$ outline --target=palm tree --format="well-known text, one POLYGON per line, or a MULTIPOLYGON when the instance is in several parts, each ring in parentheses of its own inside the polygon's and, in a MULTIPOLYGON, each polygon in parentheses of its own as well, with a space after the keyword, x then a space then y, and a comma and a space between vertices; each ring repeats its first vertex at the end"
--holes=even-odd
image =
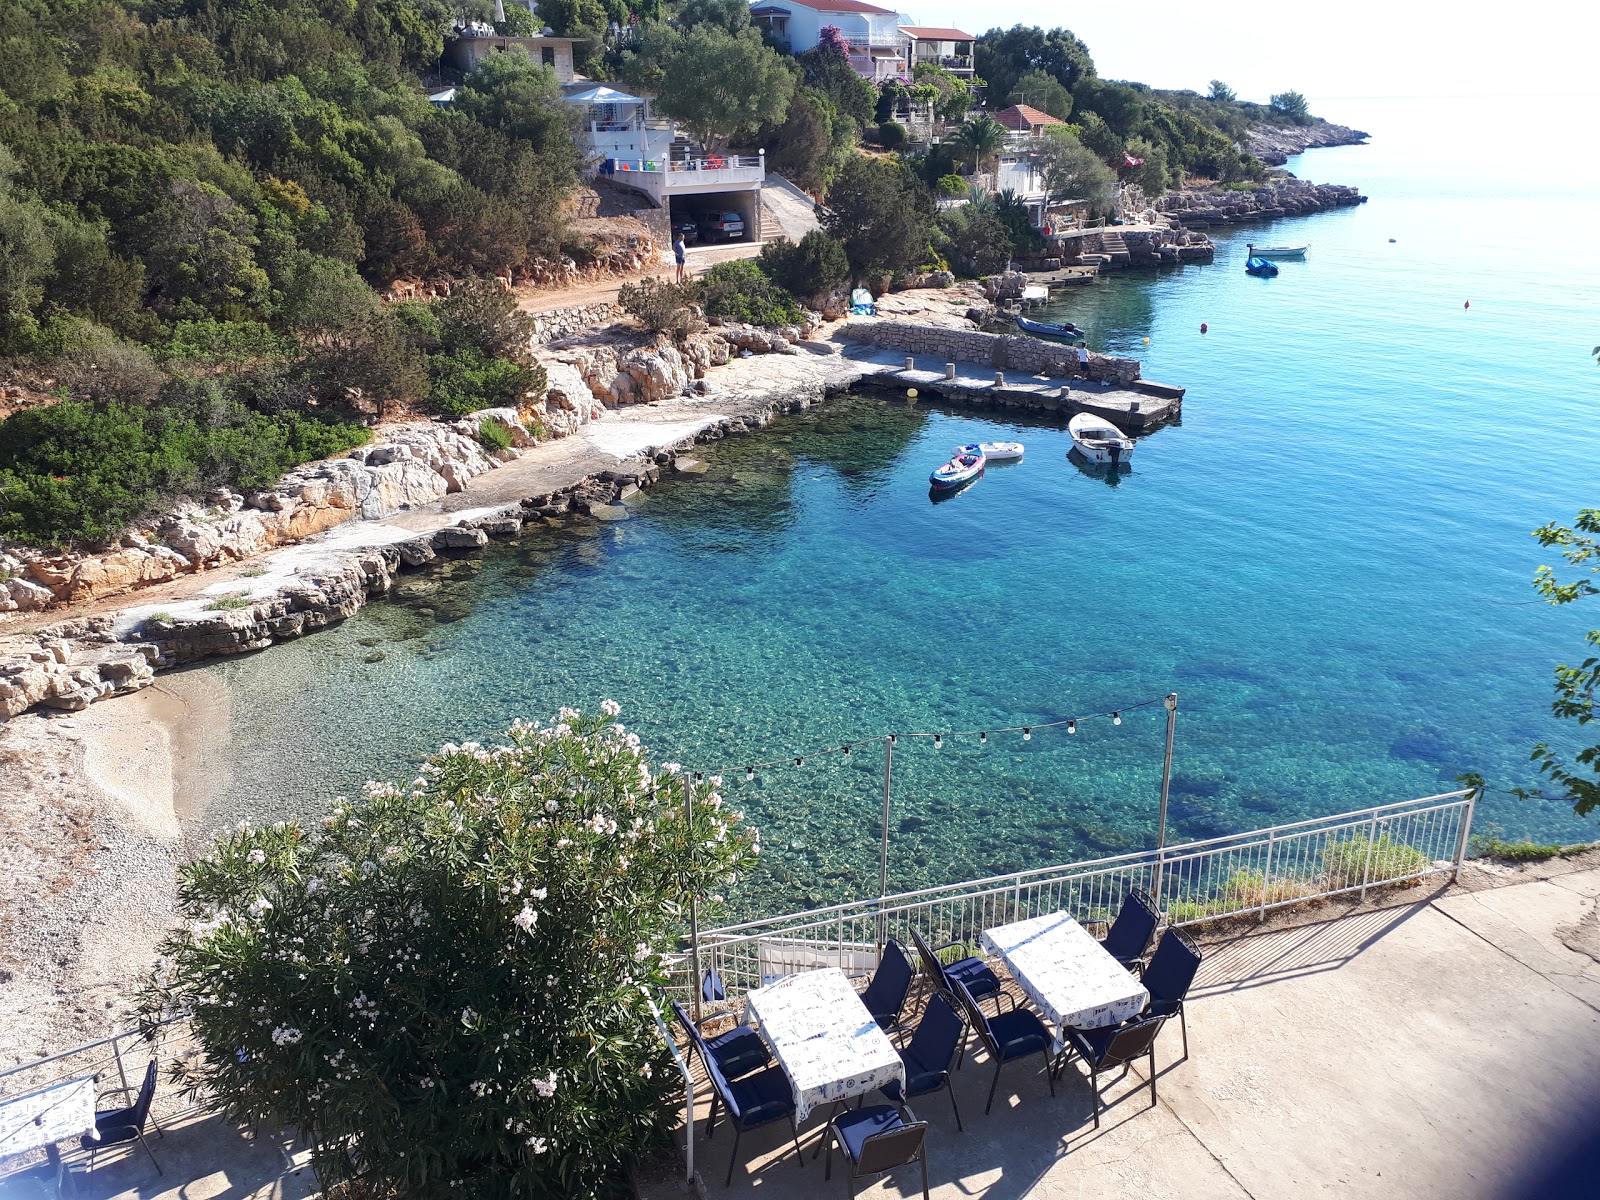
POLYGON ((1007 136, 1007 129, 991 116, 985 114, 968 120, 958 129, 953 141, 971 162, 975 173, 986 162, 996 158, 1003 147, 1007 136))

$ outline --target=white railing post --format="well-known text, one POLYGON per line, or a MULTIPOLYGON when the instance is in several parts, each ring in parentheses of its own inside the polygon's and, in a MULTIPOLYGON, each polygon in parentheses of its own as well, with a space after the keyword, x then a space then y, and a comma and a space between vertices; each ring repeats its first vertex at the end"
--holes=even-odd
POLYGON ((1271 871, 1276 838, 1275 831, 1269 831, 1263 872, 1262 899, 1260 910, 1258 914, 1258 923, 1264 921, 1270 895, 1271 871))
POLYGON ((1475 806, 1481 790, 1476 788, 1468 792, 1462 812, 1453 861, 1451 876, 1453 883, 1457 880, 1468 846, 1472 821, 1475 814, 1475 806))
POLYGON ((1376 842, 1378 818, 1374 813, 1369 826, 1368 841, 1360 898, 1364 903, 1369 885, 1372 861, 1376 842))

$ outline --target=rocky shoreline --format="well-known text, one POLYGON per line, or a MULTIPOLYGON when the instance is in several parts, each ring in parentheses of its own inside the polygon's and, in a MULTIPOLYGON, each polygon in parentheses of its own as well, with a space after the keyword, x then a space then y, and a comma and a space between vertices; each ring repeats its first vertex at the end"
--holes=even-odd
POLYGON ((1258 125, 1251 129, 1244 148, 1269 166, 1281 166, 1291 157, 1309 149, 1363 144, 1371 137, 1368 133, 1340 125, 1319 121, 1307 126, 1282 126, 1258 125))
POLYGON ((1268 182, 1252 189, 1182 189, 1166 193, 1156 204, 1161 214, 1188 227, 1202 228, 1305 215, 1365 203, 1368 198, 1355 188, 1336 184, 1316 184, 1281 173, 1268 182))

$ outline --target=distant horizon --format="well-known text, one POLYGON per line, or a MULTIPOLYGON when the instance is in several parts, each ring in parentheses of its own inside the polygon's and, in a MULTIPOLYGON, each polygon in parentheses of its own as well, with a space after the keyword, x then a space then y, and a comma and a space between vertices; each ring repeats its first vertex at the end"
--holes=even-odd
POLYGON ((1192 7, 1172 0, 1152 0, 1136 9, 1108 6, 1069 11, 1040 0, 997 0, 978 9, 968 0, 910 0, 898 8, 925 24, 955 26, 975 35, 1017 24, 1066 27, 1087 44, 1102 77, 1146 83, 1158 89, 1206 91, 1211 78, 1224 80, 1241 98, 1265 103, 1272 93, 1295 89, 1314 101, 1349 99, 1564 98, 1600 97, 1600 87, 1589 59, 1600 40, 1600 12, 1545 0, 1532 0, 1508 23, 1486 5, 1459 5, 1446 17, 1417 0, 1351 0, 1337 14, 1245 0, 1222 19, 1196 19, 1192 7), (1482 93, 1463 88, 1463 82, 1488 80, 1482 93), (1552 91, 1551 80, 1574 81, 1552 91))

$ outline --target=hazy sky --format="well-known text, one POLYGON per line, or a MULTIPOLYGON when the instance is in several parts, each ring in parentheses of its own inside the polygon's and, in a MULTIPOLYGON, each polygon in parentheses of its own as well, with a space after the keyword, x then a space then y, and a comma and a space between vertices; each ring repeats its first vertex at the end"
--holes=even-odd
MULTIPOLYGON (((926 24, 951 24, 976 35, 991 27, 1017 24, 1064 25, 1088 43, 1101 76, 1136 80, 1160 87, 1206 89, 1209 79, 1222 78, 1244 99, 1265 100, 1270 93, 1293 88, 1313 98, 1480 95, 1498 91, 1529 95, 1585 95, 1600 106, 1600 1, 1547 0, 1491 4, 1476 0, 1312 0, 1225 0, 1215 6, 1175 0, 1111 1, 1078 7, 1035 0, 908 0, 902 8, 926 24)), ((1337 121, 1337 105, 1323 105, 1321 110, 1337 121)))

